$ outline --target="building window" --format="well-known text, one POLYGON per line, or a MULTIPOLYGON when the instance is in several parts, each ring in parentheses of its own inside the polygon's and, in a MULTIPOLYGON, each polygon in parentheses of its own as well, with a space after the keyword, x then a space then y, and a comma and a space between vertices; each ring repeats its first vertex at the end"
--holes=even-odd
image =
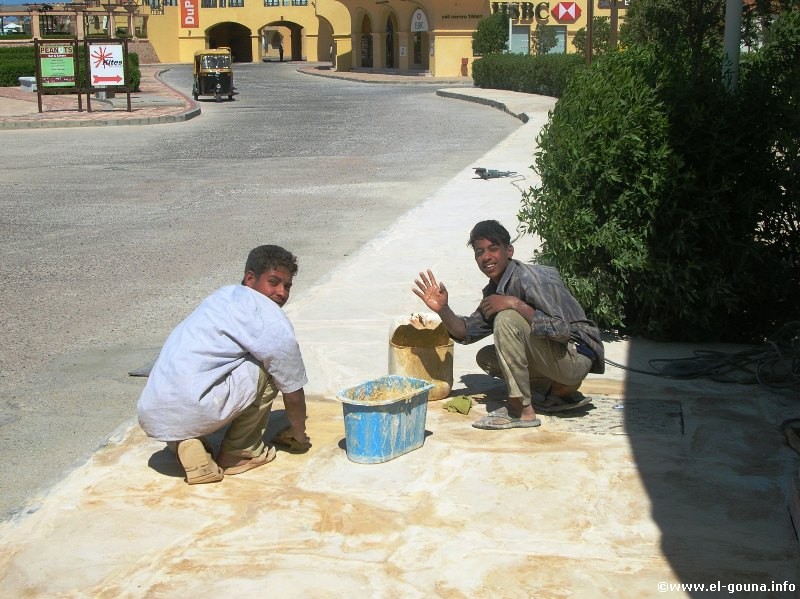
POLYGON ((201 8, 216 8, 217 6, 217 0, 201 0, 201 8))
POLYGON ((555 35, 555 46, 548 51, 548 54, 565 54, 567 50, 566 46, 567 40, 567 26, 546 26, 550 29, 552 29, 555 35))
POLYGON ((308 0, 292 0, 291 2, 292 6, 307 6, 308 4, 308 0))
POLYGON ((228 6, 231 7, 244 7, 244 0, 228 0, 228 6))
POLYGON ((280 6, 280 0, 264 0, 264 6, 269 7, 273 7, 280 6))

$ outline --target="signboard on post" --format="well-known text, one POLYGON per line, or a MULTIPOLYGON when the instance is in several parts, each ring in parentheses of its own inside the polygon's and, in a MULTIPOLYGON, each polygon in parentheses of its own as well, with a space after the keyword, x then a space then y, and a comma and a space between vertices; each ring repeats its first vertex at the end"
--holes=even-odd
POLYGON ((127 40, 110 39, 108 40, 99 40, 85 41, 86 72, 87 82, 87 109, 91 113, 91 93, 118 89, 127 92, 127 112, 131 111, 130 89, 127 85, 127 73, 128 55, 127 40))
POLYGON ((38 108, 41 114, 42 110, 42 95, 49 93, 77 92, 79 111, 82 111, 82 103, 79 82, 78 42, 74 40, 37 40, 35 43, 38 108))
POLYGON ((125 80, 124 57, 122 44, 118 43, 114 44, 97 44, 89 43, 89 74, 90 82, 92 87, 100 87, 119 86, 124 85, 125 80))

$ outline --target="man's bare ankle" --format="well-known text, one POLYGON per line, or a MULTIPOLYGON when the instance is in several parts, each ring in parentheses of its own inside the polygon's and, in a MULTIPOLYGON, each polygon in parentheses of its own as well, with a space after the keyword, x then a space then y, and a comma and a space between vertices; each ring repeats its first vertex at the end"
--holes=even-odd
POLYGON ((570 397, 574 393, 573 388, 559 383, 553 382, 549 391, 548 390, 548 395, 554 395, 560 398, 566 398, 570 397))
POLYGON ((509 412, 512 416, 520 418, 522 420, 532 420, 537 417, 532 405, 530 404, 524 405, 521 398, 509 398, 509 412))

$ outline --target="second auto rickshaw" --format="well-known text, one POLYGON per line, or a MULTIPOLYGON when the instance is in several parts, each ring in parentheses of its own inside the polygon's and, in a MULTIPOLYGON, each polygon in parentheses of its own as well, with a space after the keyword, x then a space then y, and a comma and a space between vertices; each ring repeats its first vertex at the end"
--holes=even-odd
POLYGON ((234 91, 231 52, 227 49, 211 49, 194 52, 194 79, 192 95, 196 101, 200 95, 214 96, 216 101, 220 102, 223 95, 227 95, 228 99, 232 101, 234 91))

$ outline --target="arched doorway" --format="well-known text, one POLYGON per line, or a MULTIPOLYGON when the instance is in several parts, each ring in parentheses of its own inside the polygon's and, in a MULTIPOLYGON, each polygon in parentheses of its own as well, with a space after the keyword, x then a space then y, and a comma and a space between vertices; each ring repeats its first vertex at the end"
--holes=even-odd
POLYGON ((417 8, 414 12, 412 16, 410 29, 412 33, 411 42, 411 61, 410 68, 417 70, 428 70, 430 65, 430 36, 427 16, 425 12, 422 8, 417 8))
POLYGON ((359 63, 361 67, 371 68, 373 65, 373 50, 372 29, 371 22, 368 16, 364 15, 362 22, 360 39, 360 58, 359 63))
POLYGON ((206 32, 209 48, 213 49, 221 47, 229 47, 231 51, 233 62, 252 62, 251 30, 240 24, 232 22, 224 22, 210 27, 206 32))
POLYGON ((333 34, 333 28, 329 21, 321 17, 318 20, 319 25, 318 29, 317 48, 317 52, 318 60, 323 61, 331 61, 332 65, 335 66, 335 52, 333 34))
POLYGON ((301 61, 306 60, 304 50, 303 27, 297 23, 289 21, 272 21, 260 29, 260 36, 262 53, 261 60, 265 62, 301 61))

